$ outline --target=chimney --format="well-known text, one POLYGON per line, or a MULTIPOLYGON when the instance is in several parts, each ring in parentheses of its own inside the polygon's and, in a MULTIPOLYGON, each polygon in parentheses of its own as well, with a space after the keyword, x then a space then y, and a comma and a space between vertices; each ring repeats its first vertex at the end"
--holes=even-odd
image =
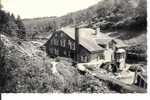
POLYGON ((79 28, 77 27, 75 27, 75 60, 77 64, 78 60, 78 55, 79 51, 78 53, 79 49, 79 28))
POLYGON ((100 27, 96 27, 96 36, 99 37, 100 37, 100 27))

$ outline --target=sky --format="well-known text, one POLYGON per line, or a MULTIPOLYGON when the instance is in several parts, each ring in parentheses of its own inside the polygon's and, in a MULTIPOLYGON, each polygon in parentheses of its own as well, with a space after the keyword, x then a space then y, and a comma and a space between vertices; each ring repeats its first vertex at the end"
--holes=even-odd
POLYGON ((44 17, 57 16, 61 16, 67 14, 67 13, 76 11, 87 8, 92 5, 96 4, 97 3, 102 0, 1 0, 3 7, 3 9, 8 11, 12 13, 14 13, 15 16, 20 15, 22 19, 23 18, 29 18, 44 17))

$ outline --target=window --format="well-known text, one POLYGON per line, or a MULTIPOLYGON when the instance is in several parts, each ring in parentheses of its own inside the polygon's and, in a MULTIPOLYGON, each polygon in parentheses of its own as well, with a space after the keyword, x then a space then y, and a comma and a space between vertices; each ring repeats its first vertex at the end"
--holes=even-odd
POLYGON ((69 44, 69 48, 72 50, 75 50, 75 42, 70 42, 69 44))
POLYGON ((99 60, 99 56, 97 56, 97 62, 99 60))
POLYGON ((125 58, 125 54, 123 53, 121 53, 120 56, 120 58, 125 58))
POLYGON ((84 56, 84 62, 88 62, 88 57, 86 56, 84 56))
POLYGON ((55 34, 55 38, 59 37, 57 36, 59 35, 55 34))
POLYGON ((83 56, 82 55, 81 58, 80 56, 82 63, 84 60, 83 56))
POLYGON ((109 48, 113 50, 115 49, 115 43, 114 42, 110 42, 109 44, 109 48))
POLYGON ((50 44, 53 45, 53 39, 51 39, 50 44))
POLYGON ((116 56, 117 59, 120 59, 125 58, 125 54, 123 53, 117 53, 116 56))
POLYGON ((70 51, 68 51, 68 57, 70 57, 70 51))
POLYGON ((50 48, 50 53, 53 54, 53 50, 54 49, 50 48))
POLYGON ((64 54, 66 57, 67 53, 66 50, 64 50, 64 54))
POLYGON ((63 37, 63 33, 61 33, 60 35, 61 39, 63 37))
POLYGON ((54 39, 54 45, 57 46, 58 46, 58 40, 56 39, 54 39))
POLYGON ((55 55, 59 55, 59 53, 58 49, 55 48, 54 51, 55 51, 55 55))
POLYGON ((66 45, 66 40, 64 38, 63 43, 63 47, 67 46, 66 45))
POLYGON ((105 58, 103 53, 101 53, 100 55, 99 53, 99 58, 100 60, 104 60, 105 58))
POLYGON ((68 42, 69 49, 71 49, 71 41, 69 39, 68 42))
POLYGON ((59 44, 59 40, 57 40, 57 47, 59 44))
POLYGON ((108 44, 110 49, 114 48, 113 47, 113 45, 110 41, 109 44, 108 44))
POLYGON ((54 45, 58 44, 56 43, 56 39, 54 39, 54 45))
POLYGON ((63 40, 60 40, 60 46, 63 47, 63 40))
POLYGON ((117 58, 115 59, 120 59, 118 52, 115 57, 117 58))
POLYGON ((82 62, 88 62, 88 56, 82 56, 80 57, 82 62))
POLYGON ((75 43, 74 41, 72 44, 72 50, 76 50, 75 43))
POLYGON ((56 49, 54 49, 54 53, 56 56, 56 49))
POLYGON ((73 42, 71 42, 70 47, 71 50, 73 50, 73 42))

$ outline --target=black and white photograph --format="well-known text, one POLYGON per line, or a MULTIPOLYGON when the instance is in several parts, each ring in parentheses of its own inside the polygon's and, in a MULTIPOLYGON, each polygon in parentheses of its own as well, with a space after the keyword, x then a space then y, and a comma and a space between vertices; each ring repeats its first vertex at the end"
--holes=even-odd
POLYGON ((134 94, 138 93, 142 94, 146 94, 148 85, 147 78, 147 35, 147 0, 0 0, 0 93, 59 93, 68 94, 72 93, 101 94, 117 94, 115 93, 123 94, 130 93, 134 94))

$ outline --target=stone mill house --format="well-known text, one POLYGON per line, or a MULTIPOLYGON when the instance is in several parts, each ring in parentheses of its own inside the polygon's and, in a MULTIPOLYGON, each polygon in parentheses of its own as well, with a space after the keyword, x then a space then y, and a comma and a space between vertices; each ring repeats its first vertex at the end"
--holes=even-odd
POLYGON ((121 64, 122 62, 124 66, 126 56, 125 51, 126 50, 119 50, 120 46, 118 46, 117 42, 113 39, 104 37, 100 31, 99 27, 95 30, 94 30, 90 28, 78 28, 66 27, 59 30, 55 31, 45 45, 46 47, 46 51, 49 56, 54 57, 60 56, 61 57, 71 58, 74 61, 78 63, 82 63, 97 62, 102 61, 102 60, 110 62, 115 60, 117 61, 121 61, 121 64), (123 60, 120 60, 121 59, 123 60))

